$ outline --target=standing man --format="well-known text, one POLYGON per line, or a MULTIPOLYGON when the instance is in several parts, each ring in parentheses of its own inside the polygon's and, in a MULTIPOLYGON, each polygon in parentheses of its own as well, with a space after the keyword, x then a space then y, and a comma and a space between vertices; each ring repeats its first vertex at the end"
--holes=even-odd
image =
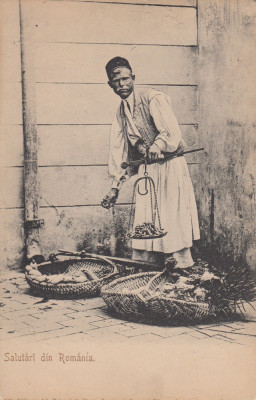
MULTIPOLYGON (((169 97, 159 91, 149 88, 134 88, 135 77, 127 59, 116 57, 107 62, 106 69, 109 85, 122 100, 112 126, 110 136, 109 165, 109 172, 113 179, 112 188, 102 203, 102 207, 111 208, 117 200, 122 184, 135 172, 129 169, 125 170, 121 169, 121 163, 144 157, 148 148, 148 156, 150 160, 156 160, 162 157, 161 152, 172 152, 176 154, 185 150, 185 143, 182 137, 180 129, 172 109, 169 97)), ((162 226, 167 233, 165 237, 154 239, 132 239, 133 259, 154 262, 162 261, 171 255, 176 259, 177 263, 176 267, 185 268, 193 265, 190 249, 192 245, 192 240, 198 240, 200 237, 197 211, 193 188, 185 158, 182 156, 175 159, 148 165, 147 173, 154 180, 157 193, 157 198, 162 226)), ((136 196, 135 225, 146 222, 150 214, 147 196, 136 196)), ((137 173, 139 177, 143 176, 145 166, 141 165, 137 173)))

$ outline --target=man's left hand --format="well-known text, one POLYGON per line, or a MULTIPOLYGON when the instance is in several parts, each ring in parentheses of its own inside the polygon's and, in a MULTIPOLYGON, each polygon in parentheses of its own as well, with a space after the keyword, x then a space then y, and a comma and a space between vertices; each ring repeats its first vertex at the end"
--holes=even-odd
POLYGON ((112 188, 108 194, 104 197, 101 203, 101 206, 104 208, 108 209, 112 208, 115 204, 118 197, 119 191, 117 188, 112 188))
POLYGON ((149 161, 153 161, 158 159, 161 158, 162 158, 161 150, 159 148, 156 144, 152 144, 149 149, 148 151, 148 155, 149 161))

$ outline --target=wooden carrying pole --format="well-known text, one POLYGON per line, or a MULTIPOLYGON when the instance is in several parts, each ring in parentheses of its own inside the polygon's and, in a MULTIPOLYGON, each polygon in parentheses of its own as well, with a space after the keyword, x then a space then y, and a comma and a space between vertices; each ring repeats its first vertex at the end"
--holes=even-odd
POLYGON ((34 54, 33 47, 33 21, 29 20, 29 7, 31 7, 31 1, 25 0, 19 0, 20 19, 21 61, 22 100, 23 124, 24 146, 24 195, 25 221, 25 235, 27 258, 30 259, 36 255, 40 255, 39 242, 39 232, 40 226, 43 222, 38 219, 39 213, 39 193, 38 170, 38 143, 36 113, 36 108, 35 85, 33 60, 34 54))

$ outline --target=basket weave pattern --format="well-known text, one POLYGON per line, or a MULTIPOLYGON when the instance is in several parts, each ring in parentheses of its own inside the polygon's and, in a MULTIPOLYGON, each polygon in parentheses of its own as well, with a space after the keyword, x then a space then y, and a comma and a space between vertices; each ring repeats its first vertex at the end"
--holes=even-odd
POLYGON ((43 296, 63 299, 85 297, 95 297, 99 295, 102 286, 112 281, 116 277, 118 276, 118 270, 111 265, 106 263, 104 260, 90 259, 79 259, 61 260, 57 260, 53 262, 46 262, 38 265, 36 269, 44 275, 50 275, 61 274, 67 276, 73 273, 84 269, 85 270, 99 276, 99 272, 103 267, 106 273, 104 277, 87 281, 82 283, 60 283, 56 284, 48 282, 39 282, 34 279, 27 273, 25 273, 26 280, 32 289, 34 291, 38 294, 43 296))
POLYGON ((101 295, 108 306, 110 311, 125 318, 135 320, 144 320, 156 323, 172 323, 176 322, 187 323, 195 323, 209 317, 211 313, 209 305, 205 303, 190 302, 164 296, 163 294, 156 293, 155 295, 147 297, 147 292, 143 295, 143 289, 149 282, 152 278, 156 277, 153 282, 152 289, 162 283, 164 283, 161 276, 157 277, 155 272, 145 272, 136 275, 120 278, 102 288, 101 295))

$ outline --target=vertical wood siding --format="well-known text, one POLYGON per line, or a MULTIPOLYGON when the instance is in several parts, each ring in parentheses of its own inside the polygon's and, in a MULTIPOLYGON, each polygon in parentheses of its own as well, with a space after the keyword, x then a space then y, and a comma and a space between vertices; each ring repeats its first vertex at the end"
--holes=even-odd
POLYGON ((0 154, 1 163, 0 177, 1 181, 0 200, 0 258, 1 268, 18 268, 23 255, 24 245, 24 240, 23 221, 24 215, 23 192, 23 146, 22 123, 22 103, 20 49, 19 0, 1 0, 0 5, 0 57, 1 61, 0 66, 0 154))

